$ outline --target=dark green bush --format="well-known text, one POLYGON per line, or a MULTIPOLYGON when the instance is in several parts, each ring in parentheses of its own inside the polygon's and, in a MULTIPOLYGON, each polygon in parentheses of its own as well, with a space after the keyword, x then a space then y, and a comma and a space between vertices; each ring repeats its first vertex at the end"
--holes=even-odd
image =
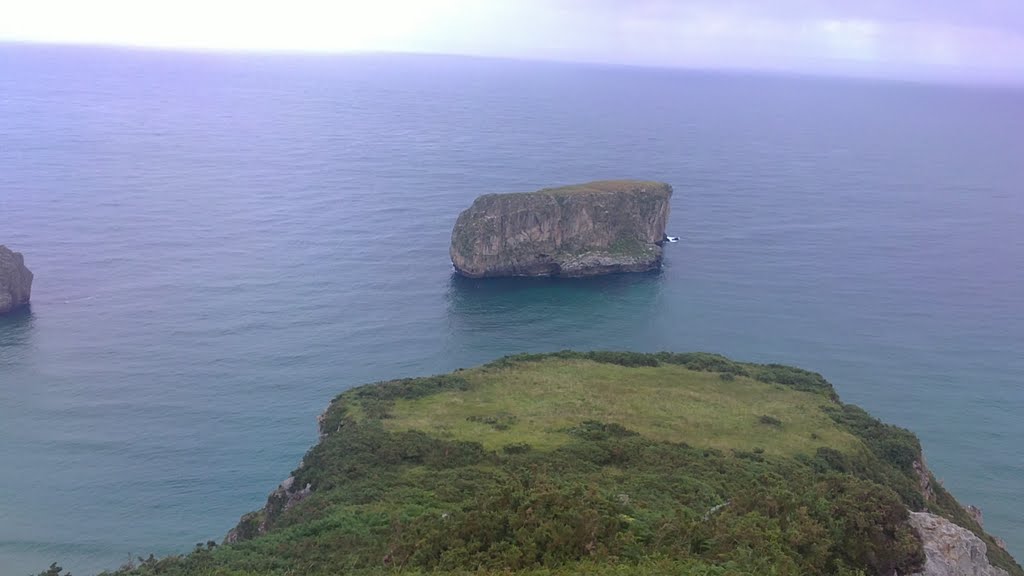
POLYGON ((467 421, 485 424, 497 430, 502 431, 507 430, 513 426, 518 420, 516 416, 509 414, 496 414, 498 415, 482 416, 471 416, 467 418, 467 421))
POLYGON ((506 454, 512 455, 519 454, 524 454, 531 451, 532 449, 531 445, 527 443, 511 443, 503 446, 502 451, 506 454))

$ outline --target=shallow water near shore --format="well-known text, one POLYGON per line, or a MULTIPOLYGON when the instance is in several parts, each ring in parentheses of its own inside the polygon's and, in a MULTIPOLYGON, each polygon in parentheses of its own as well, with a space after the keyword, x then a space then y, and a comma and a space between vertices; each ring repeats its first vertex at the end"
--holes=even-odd
POLYGON ((920 435, 932 468, 959 500, 984 508, 986 527, 1024 557, 1024 423, 1024 265, 1024 112, 1021 91, 433 57, 206 55, 103 49, 0 46, 0 241, 23 253, 36 278, 31 307, 0 321, 0 574, 28 574, 57 560, 77 575, 116 567, 131 555, 176 553, 224 535, 244 512, 257 508, 316 440, 315 420, 332 396, 351 386, 377 380, 450 371, 511 353, 565 349, 707 350, 748 361, 789 363, 822 372, 850 402, 920 435), (576 280, 530 279, 472 280, 453 276, 447 252, 451 225, 476 195, 619 177, 661 179, 675 186, 666 257, 662 272, 576 280))

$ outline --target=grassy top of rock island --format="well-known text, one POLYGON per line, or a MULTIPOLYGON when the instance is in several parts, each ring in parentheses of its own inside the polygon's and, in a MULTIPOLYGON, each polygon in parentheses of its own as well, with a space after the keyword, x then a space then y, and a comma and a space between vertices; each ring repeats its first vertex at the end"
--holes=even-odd
POLYGON ((628 193, 640 191, 663 194, 671 194, 671 187, 661 182, 636 179, 621 179, 619 180, 603 180, 571 185, 545 188, 532 192, 522 192, 513 194, 534 194, 565 195, 595 193, 628 193))
POLYGON ((671 186, 662 182, 637 179, 620 179, 618 180, 603 180, 577 184, 543 188, 535 191, 492 193, 481 195, 476 199, 476 203, 485 205, 496 200, 535 197, 549 197, 566 199, 573 196, 584 197, 589 195, 602 196, 622 194, 627 195, 637 195, 666 200, 671 197, 673 190, 671 186))

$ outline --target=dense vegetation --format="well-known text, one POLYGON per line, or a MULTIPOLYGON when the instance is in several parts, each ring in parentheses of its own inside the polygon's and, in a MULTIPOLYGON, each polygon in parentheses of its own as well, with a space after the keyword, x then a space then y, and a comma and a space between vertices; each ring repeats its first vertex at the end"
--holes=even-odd
POLYGON ((784 366, 740 364, 713 354, 564 353, 508 357, 486 366, 437 377, 401 380, 356 388, 337 397, 321 420, 322 440, 306 456, 289 493, 276 491, 264 510, 245 516, 236 531, 241 541, 217 547, 212 541, 185 556, 143 560, 118 572, 123 575, 280 575, 429 573, 606 574, 766 575, 910 573, 923 562, 922 544, 907 522, 908 509, 929 509, 970 528, 988 541, 990 560, 1019 576, 1024 573, 932 478, 934 495, 926 499, 913 465, 921 459, 919 441, 907 430, 882 424, 858 408, 840 403, 832 387, 818 374, 784 366))

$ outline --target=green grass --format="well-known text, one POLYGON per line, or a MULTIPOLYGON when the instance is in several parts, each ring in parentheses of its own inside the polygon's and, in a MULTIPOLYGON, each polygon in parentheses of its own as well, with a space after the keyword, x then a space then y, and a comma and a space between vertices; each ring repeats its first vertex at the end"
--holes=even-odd
MULTIPOLYGON (((587 419, 622 424, 651 439, 725 450, 752 450, 760 448, 771 454, 794 456, 798 454, 813 455, 818 448, 828 446, 847 451, 862 449, 861 441, 840 427, 820 407, 834 403, 820 394, 798 391, 775 384, 761 382, 745 376, 725 381, 717 373, 701 372, 674 365, 632 368, 591 361, 553 358, 514 367, 467 370, 459 374, 473 385, 468 392, 446 392, 413 400, 398 400, 383 423, 389 431, 420 430, 445 438, 479 442, 490 451, 514 442, 528 443, 536 449, 551 450, 571 441, 568 429, 587 419), (473 419, 511 414, 517 420, 502 431, 473 419), (761 423, 764 414, 782 421, 778 427, 761 423)), ((358 401, 351 406, 358 411, 358 401)))
POLYGON ((607 180, 543 189, 534 193, 553 195, 566 195, 592 193, 628 192, 644 189, 652 192, 666 190, 671 192, 671 187, 661 182, 641 180, 625 179, 623 180, 607 180))
POLYGON ((477 201, 486 204, 503 197, 516 197, 536 195, 550 196, 558 199, 576 195, 622 193, 641 193, 652 198, 667 199, 672 193, 672 186, 662 182, 630 179, 608 180, 546 188, 529 192, 515 192, 484 194, 478 197, 477 201))

